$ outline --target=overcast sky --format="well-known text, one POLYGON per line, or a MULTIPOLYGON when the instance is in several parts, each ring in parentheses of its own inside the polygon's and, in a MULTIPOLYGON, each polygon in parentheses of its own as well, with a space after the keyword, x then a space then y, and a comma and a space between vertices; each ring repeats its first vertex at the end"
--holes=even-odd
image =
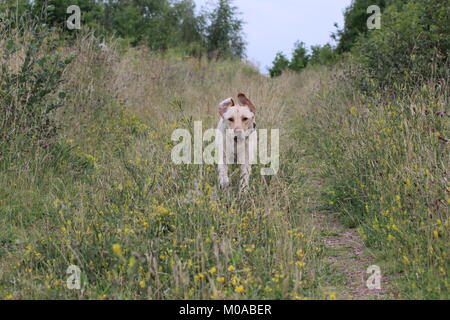
MULTIPOLYGON (((323 45, 331 41, 330 34, 335 31, 334 22, 338 23, 341 28, 343 24, 343 10, 350 4, 352 0, 233 0, 234 4, 242 14, 241 18, 246 22, 244 30, 248 44, 247 49, 247 59, 259 66, 262 72, 266 73, 267 69, 271 64, 277 52, 282 51, 290 57, 294 44, 298 40, 305 42, 308 47, 319 44, 323 45)), ((195 0, 198 10, 206 4, 217 0, 195 0)))

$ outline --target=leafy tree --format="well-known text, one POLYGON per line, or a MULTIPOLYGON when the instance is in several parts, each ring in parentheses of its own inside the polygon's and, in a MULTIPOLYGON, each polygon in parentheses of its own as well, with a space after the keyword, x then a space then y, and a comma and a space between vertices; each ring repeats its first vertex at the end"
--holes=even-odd
POLYGON ((242 58, 245 56, 246 43, 243 38, 242 32, 243 26, 243 21, 238 18, 237 8, 231 5, 232 0, 219 0, 217 6, 209 15, 210 22, 206 29, 207 48, 210 55, 216 55, 217 58, 231 56, 242 58))
POLYGON ((34 14, 39 17, 45 22, 51 26, 56 26, 66 28, 66 21, 70 14, 67 14, 67 8, 72 5, 76 5, 80 7, 81 13, 81 18, 82 26, 87 26, 96 29, 100 29, 100 27, 103 15, 103 1, 97 0, 34 0, 29 2, 32 4, 34 14))
MULTIPOLYGON (((369 31, 367 27, 367 20, 371 14, 367 14, 367 8, 372 5, 378 5, 382 11, 385 7, 388 0, 354 0, 349 7, 346 8, 344 12, 344 28, 339 30, 331 36, 338 42, 337 51, 339 53, 348 52, 354 45, 359 37, 366 35, 369 31)), ((338 28, 337 24, 334 25, 338 28)))
POLYGON ((132 45, 144 43, 154 50, 165 50, 171 47, 204 45, 203 35, 204 21, 203 17, 196 16, 195 11, 195 3, 191 0, 180 0, 176 1, 160 0, 123 0, 119 1, 109 0, 105 5, 104 25, 110 33, 114 33, 121 37, 129 40, 132 45))
POLYGON ((132 45, 137 45, 142 41, 145 30, 144 18, 139 7, 132 1, 122 1, 118 2, 110 0, 107 6, 105 15, 108 20, 108 27, 111 32, 122 38, 129 39, 132 45))
POLYGON ((273 62, 272 66, 269 70, 270 76, 273 77, 271 78, 280 76, 284 70, 288 68, 290 63, 288 59, 282 52, 278 52, 273 62))
POLYGON ((205 27, 205 18, 201 15, 196 17, 195 10, 195 3, 191 0, 184 0, 174 3, 172 13, 175 17, 176 29, 178 33, 178 37, 182 42, 186 44, 195 43, 200 43, 204 42, 203 31, 205 27))
POLYGON ((337 60, 337 55, 333 47, 329 44, 325 44, 324 46, 317 45, 315 46, 311 46, 311 53, 309 59, 309 64, 312 65, 330 65, 334 64, 337 60))
POLYGON ((289 64, 289 68, 294 71, 300 71, 306 67, 308 63, 309 58, 307 50, 304 42, 296 42, 295 45, 291 60, 289 64))
POLYGON ((206 52, 218 58, 231 57, 243 58, 245 54, 245 43, 242 33, 243 21, 238 17, 237 8, 231 5, 232 0, 218 0, 217 5, 211 11, 196 15, 194 0, 0 0, 0 23, 4 14, 13 11, 24 12, 29 11, 47 25, 59 27, 61 31, 66 31, 67 9, 70 5, 78 5, 81 10, 81 19, 82 27, 88 27, 100 36, 115 35, 126 40, 132 45, 146 44, 152 50, 165 50, 171 48, 178 48, 191 55, 200 56, 206 52))
POLYGON ((450 52, 450 42, 449 1, 435 0, 412 0, 404 4, 398 1, 387 7, 383 15, 382 26, 380 30, 375 30, 359 40, 353 51, 359 62, 370 77, 368 80, 375 81, 376 85, 381 87, 390 86, 396 83, 409 83, 415 85, 430 80, 445 82, 449 78, 450 52))

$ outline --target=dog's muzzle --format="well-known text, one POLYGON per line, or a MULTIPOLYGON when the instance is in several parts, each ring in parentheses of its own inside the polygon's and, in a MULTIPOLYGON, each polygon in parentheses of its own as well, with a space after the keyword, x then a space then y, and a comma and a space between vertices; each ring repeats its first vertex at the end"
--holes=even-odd
POLYGON ((253 123, 253 125, 251 129, 245 130, 241 130, 237 132, 235 132, 234 139, 235 142, 239 141, 238 140, 247 138, 255 131, 256 127, 256 123, 253 123))

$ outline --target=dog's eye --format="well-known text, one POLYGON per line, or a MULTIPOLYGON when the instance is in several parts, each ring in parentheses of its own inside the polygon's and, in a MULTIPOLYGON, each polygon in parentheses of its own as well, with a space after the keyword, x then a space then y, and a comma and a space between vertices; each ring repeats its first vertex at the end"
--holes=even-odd
POLYGON ((243 117, 242 120, 245 121, 250 120, 246 117, 243 117))
POLYGON ((234 122, 234 118, 229 118, 228 120, 232 122, 234 122))

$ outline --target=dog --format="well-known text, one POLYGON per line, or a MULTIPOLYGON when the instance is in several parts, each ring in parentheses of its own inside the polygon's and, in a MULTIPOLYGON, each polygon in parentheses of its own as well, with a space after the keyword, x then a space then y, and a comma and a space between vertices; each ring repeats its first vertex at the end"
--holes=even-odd
POLYGON ((255 121, 256 109, 255 105, 242 93, 238 93, 238 104, 236 105, 233 99, 229 98, 221 102, 218 107, 220 118, 217 129, 219 134, 216 135, 216 141, 219 158, 218 165, 219 182, 220 188, 224 189, 228 187, 230 183, 228 175, 228 165, 232 163, 236 163, 240 164, 240 173, 239 192, 242 193, 248 190, 251 171, 251 165, 255 158, 256 136, 256 123, 255 121))

